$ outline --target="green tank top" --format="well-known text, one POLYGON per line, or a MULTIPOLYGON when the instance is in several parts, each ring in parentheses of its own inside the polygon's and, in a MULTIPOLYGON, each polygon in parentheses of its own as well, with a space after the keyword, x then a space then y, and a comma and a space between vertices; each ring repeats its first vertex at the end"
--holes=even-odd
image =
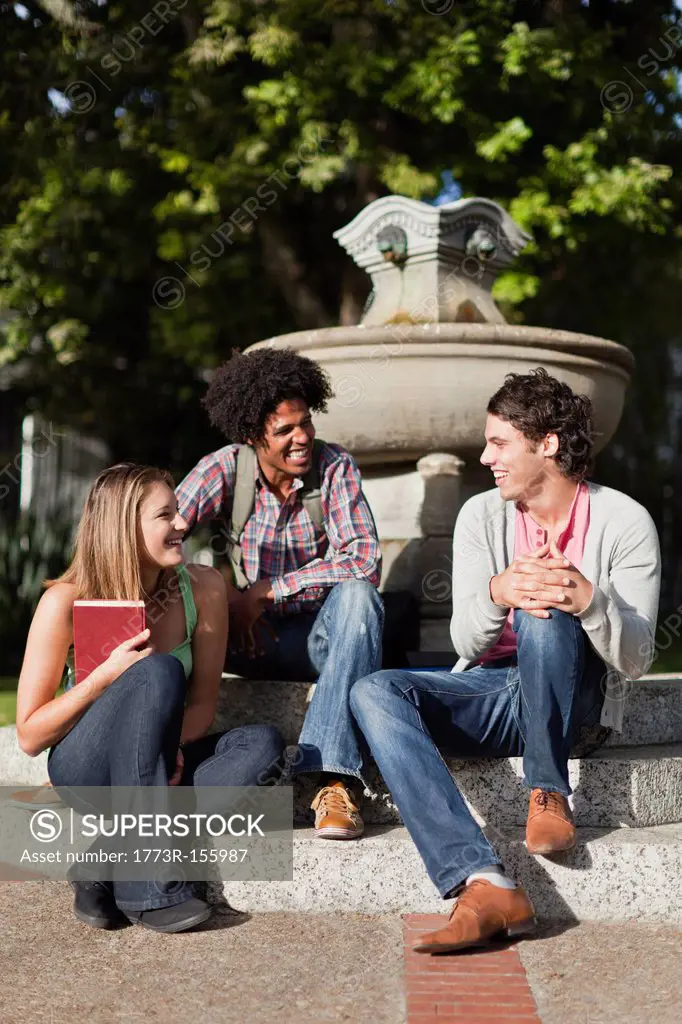
POLYGON ((182 643, 169 652, 179 660, 183 667, 186 681, 190 678, 193 667, 193 661, 191 643, 193 634, 197 624, 197 612, 193 594, 190 576, 185 565, 179 565, 176 570, 179 581, 179 586, 183 601, 186 624, 186 637, 182 643))
MULTIPOLYGON (((182 665, 186 681, 190 678, 193 666, 193 661, 191 644, 193 633, 197 624, 197 612, 190 577, 185 565, 181 565, 176 568, 179 584, 179 588, 183 601, 186 625, 186 638, 169 653, 178 659, 182 665)), ((67 679, 64 689, 69 690, 74 684, 75 678, 75 671, 73 647, 70 647, 67 658, 67 679)))

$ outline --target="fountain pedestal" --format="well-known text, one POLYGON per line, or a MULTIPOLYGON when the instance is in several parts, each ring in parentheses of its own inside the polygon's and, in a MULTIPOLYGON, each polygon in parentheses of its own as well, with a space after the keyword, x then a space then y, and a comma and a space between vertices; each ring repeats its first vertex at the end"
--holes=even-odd
POLYGON ((456 456, 445 453, 431 453, 418 461, 416 470, 367 479, 364 484, 366 495, 375 515, 382 523, 383 582, 382 589, 386 591, 409 591, 418 603, 420 612, 420 650, 438 653, 440 660, 451 661, 452 649, 449 629, 451 600, 452 537, 456 513, 461 503, 461 471, 465 463, 456 456), (400 510, 399 517, 394 514, 395 508, 400 510))

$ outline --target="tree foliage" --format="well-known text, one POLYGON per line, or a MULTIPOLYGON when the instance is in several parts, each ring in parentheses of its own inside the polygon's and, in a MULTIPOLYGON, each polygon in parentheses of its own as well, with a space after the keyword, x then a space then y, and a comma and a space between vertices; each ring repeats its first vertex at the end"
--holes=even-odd
POLYGON ((680 423, 679 367, 674 363, 680 244, 680 186, 672 171, 680 166, 682 112, 678 79, 682 30, 674 3, 655 0, 464 0, 169 0, 159 3, 26 0, 21 18, 13 5, 0 0, 2 83, 0 87, 0 305, 8 319, 1 360, 20 369, 27 396, 48 414, 102 434, 118 455, 135 455, 182 469, 214 442, 197 402, 208 372, 234 349, 288 330, 357 321, 369 286, 331 236, 374 197, 394 191, 429 201, 440 192, 442 171, 451 171, 465 194, 496 198, 533 236, 533 243, 497 285, 497 297, 510 320, 597 333, 632 347, 639 363, 624 425, 602 469, 609 479, 646 501, 662 523, 679 451, 668 442, 680 423))

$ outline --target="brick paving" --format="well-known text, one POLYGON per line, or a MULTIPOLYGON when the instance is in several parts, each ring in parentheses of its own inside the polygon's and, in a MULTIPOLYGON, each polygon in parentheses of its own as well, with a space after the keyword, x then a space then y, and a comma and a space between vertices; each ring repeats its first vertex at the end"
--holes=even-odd
POLYGON ((407 1024, 540 1024, 535 1000, 527 980, 526 972, 515 946, 503 944, 445 955, 431 955, 413 952, 411 945, 416 934, 442 927, 443 915, 412 914, 403 916, 403 928, 407 1024))

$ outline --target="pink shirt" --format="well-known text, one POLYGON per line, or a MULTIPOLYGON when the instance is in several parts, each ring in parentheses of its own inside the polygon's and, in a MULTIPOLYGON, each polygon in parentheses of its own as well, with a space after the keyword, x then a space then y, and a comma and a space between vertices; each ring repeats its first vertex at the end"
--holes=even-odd
MULTIPOLYGON (((567 525, 557 540, 558 549, 579 569, 581 564, 590 518, 590 504, 589 489, 584 481, 578 485, 570 510, 567 525)), ((528 511, 524 511, 516 504, 515 533, 513 559, 530 553, 547 542, 547 531, 536 523, 528 511)), ((483 664, 497 659, 514 655, 517 647, 517 638, 512 627, 514 609, 510 609, 504 628, 497 642, 480 658, 478 663, 483 664)))

